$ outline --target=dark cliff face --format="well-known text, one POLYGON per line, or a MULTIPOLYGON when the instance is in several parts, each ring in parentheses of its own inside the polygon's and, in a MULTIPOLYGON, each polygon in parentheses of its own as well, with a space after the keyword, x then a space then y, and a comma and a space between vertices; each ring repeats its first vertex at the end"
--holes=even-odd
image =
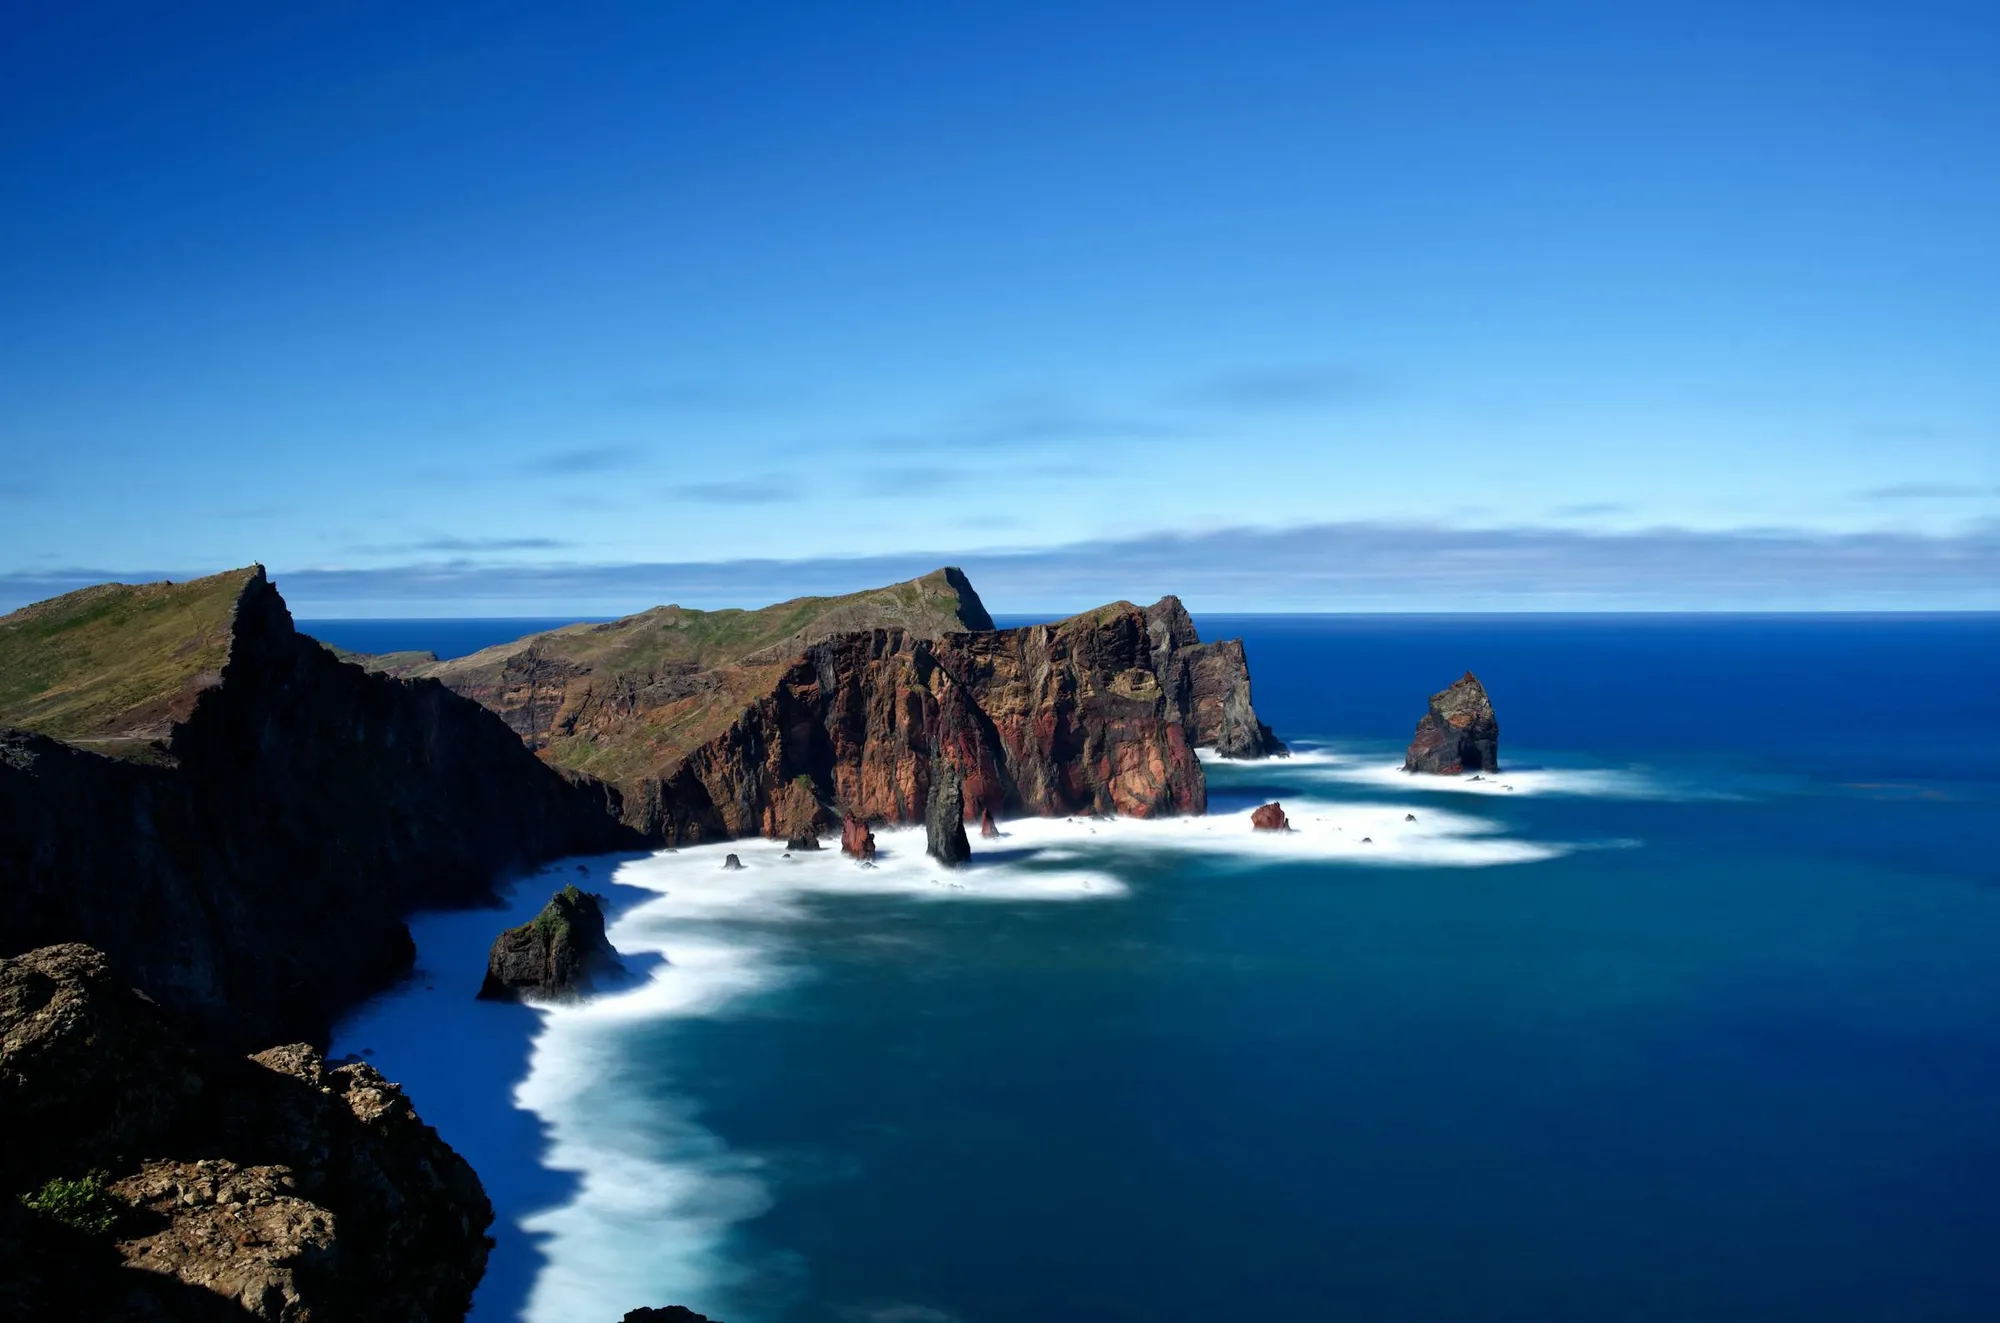
POLYGON ((492 1211, 475 1173, 415 1113, 399 1090, 365 1064, 331 1067, 302 1043, 232 1060, 200 1057, 181 1040, 162 1009, 125 985, 101 952, 67 944, 0 961, 0 1131, 10 1138, 0 1157, 0 1318, 113 1320, 334 1318, 409 1323, 462 1316, 485 1264, 492 1211))
POLYGON ((927 854, 947 867, 956 867, 970 858, 970 846, 966 829, 963 779, 957 769, 946 760, 932 774, 932 785, 926 812, 927 854))
POLYGON ((1459 681, 1431 697, 1429 709, 1419 722, 1403 770, 1430 774, 1455 775, 1465 771, 1494 772, 1499 770, 1497 753, 1499 728, 1489 697, 1478 679, 1469 670, 1459 681))
POLYGON ((1285 752, 1251 707, 1248 667, 1240 641, 1203 644, 1181 603, 1170 597, 1144 610, 1123 602, 1052 624, 997 632, 961 573, 947 569, 904 586, 809 603, 810 627, 796 631, 791 605, 738 615, 736 623, 666 607, 603 626, 575 627, 439 668, 438 675, 503 715, 552 762, 613 777, 622 795, 623 820, 653 844, 672 844, 753 835, 789 840, 831 831, 849 811, 873 822, 924 821, 936 751, 964 775, 966 815, 1195 814, 1205 809, 1205 782, 1191 749, 1209 745, 1226 757, 1258 757, 1285 752), (534 685, 507 681, 506 666, 533 653, 546 676, 534 685), (742 633, 758 643, 750 652, 732 651, 727 641, 742 633))
POLYGON ((478 995, 483 999, 514 1000, 526 996, 557 1000, 572 999, 588 991, 597 978, 618 968, 616 953, 606 938, 604 916, 599 898, 572 885, 554 894, 541 912, 528 923, 502 932, 491 949, 487 971, 478 995))
POLYGON ((401 918, 416 906, 461 903, 483 897, 497 876, 564 853, 615 848, 617 799, 608 787, 547 768, 493 715, 437 684, 369 674, 295 632, 280 595, 258 570, 245 583, 230 624, 227 663, 169 731, 149 764, 117 760, 21 731, 0 737, 0 954, 68 940, 100 948, 205 1038, 246 1049, 289 1037, 320 1038, 333 1011, 384 986, 408 964, 413 951, 401 918))
POLYGON ((1155 671, 1183 713, 1192 741, 1198 747, 1211 747, 1225 759, 1251 759, 1289 754, 1287 748, 1257 716, 1252 706, 1248 662, 1240 639, 1201 644, 1190 617, 1178 598, 1170 595, 1146 610, 1155 671))
MULTIPOLYGON (((1190 732, 1204 733, 1201 717, 1156 673, 1145 613, 1125 603, 1050 625, 921 639, 893 629, 844 634, 813 644, 719 736, 692 751, 661 779, 626 788, 626 821, 651 840, 676 843, 752 835, 785 838, 796 830, 802 802, 828 829, 848 813, 866 821, 924 822, 936 767, 949 766, 961 776, 964 816, 1110 814, 1146 817, 1204 812, 1207 792, 1190 732)), ((1189 660, 1182 650, 1170 660, 1178 675, 1189 660)))

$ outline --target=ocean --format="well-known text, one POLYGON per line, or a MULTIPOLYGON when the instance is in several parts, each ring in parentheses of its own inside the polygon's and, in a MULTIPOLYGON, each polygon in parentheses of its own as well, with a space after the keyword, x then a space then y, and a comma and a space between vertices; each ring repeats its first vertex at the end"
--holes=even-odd
MULTIPOLYGON (((474 1319, 612 1323, 634 1306, 682 1303, 729 1323, 1086 1323, 1231 1319, 1587 1323, 1919 1323, 2000 1318, 2000 904, 2000 756, 1991 698, 2000 616, 1947 617, 1200 617, 1202 636, 1246 639, 1258 710, 1297 751, 1290 760, 1210 767, 1211 816, 1172 822, 1015 821, 952 879, 926 864, 920 834, 883 833, 880 869, 737 842, 747 870, 724 876, 720 848, 565 861, 517 884, 504 908, 417 917, 418 971, 339 1025, 334 1051, 365 1053, 479 1169, 500 1216, 474 1319), (550 1011, 474 1002, 488 943, 570 879, 607 894, 633 982, 583 1005, 550 1011), (1395 767, 1426 698, 1470 667, 1491 690, 1505 772, 1482 782, 1405 777, 1395 767), (1277 797, 1299 830, 1281 839, 1249 833, 1248 808, 1277 797)), ((301 622, 342 646, 467 651, 541 622, 301 622)))

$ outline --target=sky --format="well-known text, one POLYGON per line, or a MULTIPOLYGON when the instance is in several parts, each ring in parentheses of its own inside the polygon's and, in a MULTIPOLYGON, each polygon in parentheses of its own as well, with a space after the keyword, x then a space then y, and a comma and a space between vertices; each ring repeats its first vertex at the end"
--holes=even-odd
POLYGON ((656 604, 747 605, 963 563, 996 611, 1058 610, 1176 590, 1197 610, 2000 609, 2000 5, 1929 3, 916 3, 51 4, 0 7, 0 610, 103 578, 176 577, 262 561, 301 616, 615 614, 656 604))

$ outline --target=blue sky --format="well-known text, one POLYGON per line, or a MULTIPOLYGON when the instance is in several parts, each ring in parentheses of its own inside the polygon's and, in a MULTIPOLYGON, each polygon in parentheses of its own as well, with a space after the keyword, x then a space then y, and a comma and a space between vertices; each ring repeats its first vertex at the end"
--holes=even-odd
POLYGON ((1178 589, 1199 609, 2000 608, 2000 10, 1989 4, 758 4, 7 6, 0 36, 0 608, 84 581, 268 563, 300 614, 611 614, 668 599, 710 605, 862 584, 906 565, 963 561, 999 610, 1054 609, 1178 589))

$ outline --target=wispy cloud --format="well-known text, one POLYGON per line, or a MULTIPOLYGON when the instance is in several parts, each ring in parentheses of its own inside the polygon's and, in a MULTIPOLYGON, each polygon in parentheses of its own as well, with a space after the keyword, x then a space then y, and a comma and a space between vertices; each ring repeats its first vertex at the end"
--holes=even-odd
POLYGON ((1003 397, 932 425, 861 439, 862 448, 884 453, 921 455, 943 447, 976 452, 993 451, 996 455, 1028 449, 1084 444, 1102 445, 1163 438, 1179 434, 1183 429, 1168 420, 1147 415, 1103 412, 1057 394, 1003 397))
POLYGON ((1223 372, 1184 390, 1183 399, 1199 407, 1268 411, 1311 409, 1372 402, 1387 393, 1387 383, 1376 374, 1353 364, 1332 361, 1247 367, 1223 372))
POLYGON ((802 499, 804 493, 797 488, 796 480, 780 474, 765 474, 755 477, 732 480, 679 484, 669 490, 669 495, 690 497, 697 501, 716 504, 753 506, 790 503, 802 499))
POLYGON ((623 445, 572 448, 542 453, 522 459, 517 466, 522 473, 549 476, 601 473, 635 468, 645 461, 645 452, 637 446, 623 445))
POLYGON ((1560 519, 1589 518, 1628 513, 1634 508, 1626 503, 1605 501, 1579 503, 1556 506, 1547 511, 1547 517, 1560 519))
MULTIPOLYGON (((506 563, 470 555, 373 569, 273 568, 295 611, 310 616, 433 613, 613 615, 672 600, 691 605, 749 605, 809 593, 839 592, 906 579, 948 563, 964 566, 994 610, 1069 610, 1121 597, 1144 601, 1174 591, 1200 610, 2000 610, 2000 521, 1961 534, 1827 533, 1780 529, 1713 532, 1666 528, 1618 534, 1543 526, 1476 530, 1412 524, 1343 523, 1157 534, 1029 549, 922 551, 855 558, 599 564, 578 562, 506 563)), ((163 577, 144 573, 48 569, 0 575, 0 604, 17 605, 94 582, 163 577)))
POLYGON ((1981 499, 2000 495, 2000 486, 1933 483, 1907 483, 1876 487, 1856 493, 1857 499, 1869 502, 1889 502, 1981 499))
POLYGON ((486 554, 510 552, 568 550, 580 545, 571 541, 546 537, 468 538, 446 536, 397 543, 375 544, 354 544, 349 547, 350 552, 373 555, 416 554, 486 554))

